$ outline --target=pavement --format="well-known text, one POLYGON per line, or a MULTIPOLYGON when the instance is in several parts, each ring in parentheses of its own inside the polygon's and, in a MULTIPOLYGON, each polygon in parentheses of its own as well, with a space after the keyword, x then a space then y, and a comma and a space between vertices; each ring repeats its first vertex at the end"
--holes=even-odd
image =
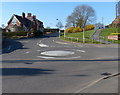
POLYGON ((112 44, 112 43, 101 39, 100 37, 101 29, 98 29, 92 37, 92 39, 93 39, 102 43, 107 44, 112 44))
POLYGON ((83 44, 67 42, 59 39, 58 37, 58 33, 53 33, 55 34, 50 34, 42 38, 26 39, 11 40, 11 44, 9 45, 10 49, 4 50, 3 49, 2 60, 2 92, 5 93, 117 93, 118 91, 118 76, 115 76, 107 79, 101 80, 100 79, 108 75, 103 75, 103 73, 107 72, 110 74, 118 73, 118 48, 116 45, 111 46, 99 45, 83 44))

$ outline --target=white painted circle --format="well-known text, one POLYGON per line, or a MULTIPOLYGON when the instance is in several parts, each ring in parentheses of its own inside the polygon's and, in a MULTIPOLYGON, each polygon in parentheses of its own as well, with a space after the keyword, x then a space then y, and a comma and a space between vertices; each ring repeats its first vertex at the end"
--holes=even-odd
POLYGON ((74 52, 70 51, 44 51, 46 52, 42 52, 41 55, 54 56, 66 56, 70 55, 75 54, 74 52))

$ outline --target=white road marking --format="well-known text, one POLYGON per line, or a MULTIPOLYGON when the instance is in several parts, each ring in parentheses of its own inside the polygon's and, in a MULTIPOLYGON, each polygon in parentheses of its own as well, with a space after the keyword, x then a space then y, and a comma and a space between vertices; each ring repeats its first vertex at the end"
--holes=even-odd
POLYGON ((50 47, 48 45, 42 44, 37 44, 41 47, 50 47))
POLYGON ((88 85, 84 87, 83 88, 76 91, 75 92, 75 93, 79 93, 84 90, 98 82, 102 80, 104 77, 100 78, 94 81, 88 85))
POLYGON ((31 53, 29 51, 24 53, 27 53, 25 54, 31 53))
POLYGON ((38 51, 42 51, 40 50, 35 50, 38 51))
POLYGON ((56 41, 56 43, 61 44, 67 44, 69 43, 60 42, 56 41))
POLYGON ((36 44, 39 45, 39 43, 36 44))
POLYGON ((87 51, 75 49, 69 49, 72 50, 79 52, 85 53, 87 51))
POLYGON ((79 93, 84 90, 95 84, 100 81, 114 76, 120 75, 120 73, 114 73, 114 74, 102 77, 92 82, 88 85, 84 87, 83 88, 76 91, 75 93, 79 93))
POLYGON ((46 59, 54 59, 56 57, 52 57, 40 56, 36 56, 38 57, 46 59))
POLYGON ((64 56, 76 54, 74 52, 70 51, 43 51, 45 52, 41 52, 41 55, 54 56, 64 56))
POLYGON ((49 46, 41 43, 42 41, 41 39, 37 44, 38 46, 43 47, 49 47, 49 46))
POLYGON ((40 56, 36 56, 38 57, 46 59, 72 59, 81 58, 81 56, 71 57, 67 58, 59 57, 52 57, 40 56))
POLYGON ((87 51, 81 50, 75 50, 79 52, 85 53, 87 51))
POLYGON ((41 40, 38 42, 41 43, 43 41, 41 40))

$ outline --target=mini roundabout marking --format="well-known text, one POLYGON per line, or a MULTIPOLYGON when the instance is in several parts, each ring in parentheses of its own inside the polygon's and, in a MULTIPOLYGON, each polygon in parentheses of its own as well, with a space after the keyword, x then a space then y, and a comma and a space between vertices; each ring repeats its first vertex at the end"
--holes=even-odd
POLYGON ((48 59, 73 59, 82 58, 80 57, 84 54, 83 53, 87 52, 83 50, 80 50, 76 49, 78 50, 73 49, 69 49, 67 50, 50 50, 40 51, 40 55, 36 57, 39 57, 37 58, 48 59))

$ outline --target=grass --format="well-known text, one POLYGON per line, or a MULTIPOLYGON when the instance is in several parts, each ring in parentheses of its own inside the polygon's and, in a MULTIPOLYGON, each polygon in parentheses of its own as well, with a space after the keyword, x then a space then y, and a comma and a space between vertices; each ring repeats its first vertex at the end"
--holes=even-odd
POLYGON ((101 36, 107 37, 105 36, 111 35, 111 33, 118 33, 119 32, 120 34, 120 31, 117 30, 120 30, 120 28, 109 28, 107 29, 103 29, 101 33, 101 36))
MULTIPOLYGON (((80 33, 66 33, 66 37, 73 37, 75 39, 71 39, 67 38, 69 39, 63 37, 65 36, 62 34, 61 37, 61 39, 67 40, 67 41, 80 42, 82 43, 83 41, 83 32, 78 32, 80 33), (75 38, 80 38, 78 40, 75 38)), ((100 44, 100 42, 96 41, 91 39, 91 35, 93 35, 94 34, 96 30, 88 30, 90 31, 86 31, 84 32, 85 38, 85 43, 91 43, 100 44)))
POLYGON ((108 35, 112 35, 112 33, 120 33, 120 28, 110 28, 106 29, 103 29, 100 36, 104 37, 104 40, 107 40, 113 43, 120 44, 120 40, 109 40, 107 39, 108 35))

